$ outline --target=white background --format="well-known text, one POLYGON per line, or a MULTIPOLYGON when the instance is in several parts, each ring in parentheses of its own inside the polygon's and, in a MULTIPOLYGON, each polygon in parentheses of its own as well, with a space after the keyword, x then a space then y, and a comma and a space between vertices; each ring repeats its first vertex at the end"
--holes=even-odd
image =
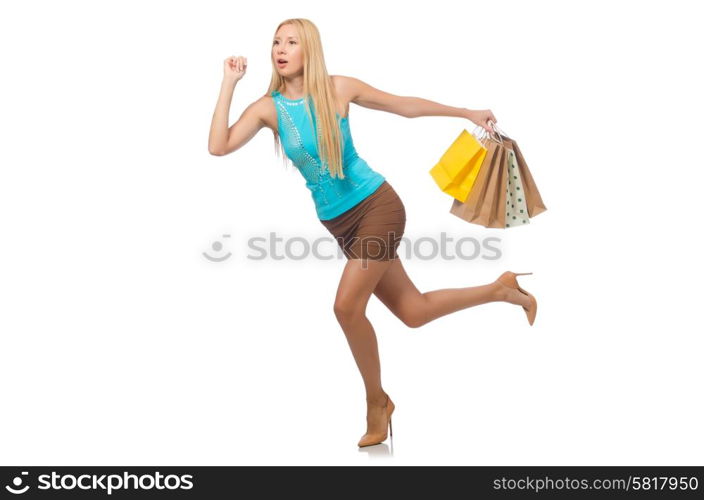
POLYGON ((28 2, 3 4, 0 25, 3 59, 0 170, 0 377, 2 393, 0 464, 5 465, 253 465, 258 464, 701 465, 704 443, 702 390, 701 265, 702 114, 701 27, 692 2, 442 2, 363 2, 324 6, 319 2, 28 2), (389 93, 421 97, 453 106, 493 110, 502 129, 518 141, 549 209, 526 226, 506 230, 482 228, 449 214, 450 199, 435 186, 428 171, 469 121, 452 117, 407 118, 351 105, 350 124, 358 153, 396 188, 407 209, 406 237, 501 237, 499 260, 404 259, 404 266, 420 291, 487 284, 505 270, 535 273, 518 280, 539 299, 538 316, 532 328, 519 306, 496 302, 448 315, 418 329, 408 329, 373 296, 367 311, 379 338, 383 384, 396 403, 393 442, 360 451, 355 444, 366 429, 363 383, 332 307, 344 260, 248 260, 247 238, 276 232, 279 237, 327 237, 301 175, 274 154, 272 131, 264 129, 242 149, 223 158, 208 155, 207 138, 226 56, 247 55, 250 68, 234 94, 231 121, 266 91, 271 75, 270 46, 277 23, 288 17, 310 18, 320 29, 329 73, 353 76, 389 93), (202 257, 216 240, 234 255, 218 265, 202 257))

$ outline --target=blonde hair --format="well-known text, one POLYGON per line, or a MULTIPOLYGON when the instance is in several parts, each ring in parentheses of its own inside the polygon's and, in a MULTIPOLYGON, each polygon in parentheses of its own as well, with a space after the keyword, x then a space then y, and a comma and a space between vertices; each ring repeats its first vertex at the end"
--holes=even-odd
MULTIPOLYGON (((318 127, 317 131, 320 158, 323 165, 327 164, 331 176, 345 179, 342 167, 343 150, 344 144, 336 115, 335 94, 334 86, 326 68, 320 34, 314 23, 304 18, 293 18, 284 20, 276 27, 275 34, 284 24, 290 24, 297 28, 303 54, 303 80, 304 96, 311 98, 315 111, 315 116, 318 127)), ((276 69, 276 63, 272 54, 271 58, 272 68, 272 78, 266 95, 271 95, 274 90, 282 92, 284 82, 283 78, 276 69)), ((283 154, 283 150, 278 132, 274 132, 275 147, 277 154, 283 154)), ((305 98, 305 109, 313 125, 309 100, 305 98)))

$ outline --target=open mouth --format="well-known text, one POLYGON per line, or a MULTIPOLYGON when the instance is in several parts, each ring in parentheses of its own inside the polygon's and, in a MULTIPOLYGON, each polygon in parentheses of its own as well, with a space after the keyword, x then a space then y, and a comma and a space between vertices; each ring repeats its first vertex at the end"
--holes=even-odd
POLYGON ((287 60, 279 59, 277 60, 277 64, 281 65, 285 65, 288 61, 287 60))

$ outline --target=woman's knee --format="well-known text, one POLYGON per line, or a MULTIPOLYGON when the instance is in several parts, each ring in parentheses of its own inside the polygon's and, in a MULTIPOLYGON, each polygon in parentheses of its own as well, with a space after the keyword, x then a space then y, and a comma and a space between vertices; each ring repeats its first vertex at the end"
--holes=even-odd
POLYGON ((336 298, 333 308, 335 316, 336 316, 339 322, 348 322, 356 320, 364 316, 365 312, 365 307, 358 299, 343 297, 336 298))
POLYGON ((417 314, 410 314, 404 322, 408 328, 418 328, 424 325, 426 322, 424 318, 417 314))
POLYGON ((427 321, 426 317, 425 312, 422 307, 406 307, 401 311, 399 315, 401 320, 407 327, 412 328, 418 328, 424 325, 427 321))

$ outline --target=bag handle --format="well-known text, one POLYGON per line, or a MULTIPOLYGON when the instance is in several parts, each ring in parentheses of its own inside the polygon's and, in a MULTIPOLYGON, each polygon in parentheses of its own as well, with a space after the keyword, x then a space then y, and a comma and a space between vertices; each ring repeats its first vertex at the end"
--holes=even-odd
POLYGON ((472 135, 478 140, 480 140, 481 131, 482 132, 486 133, 486 130, 482 127, 478 125, 476 125, 474 129, 472 131, 472 135), (480 129, 480 134, 477 134, 477 129, 480 129))
POLYGON ((489 137, 487 131, 482 127, 478 125, 477 125, 472 132, 472 134, 475 138, 482 146, 486 148, 486 142, 488 141, 489 137), (480 129, 480 133, 478 134, 477 135, 476 131, 478 127, 480 129))
POLYGON ((502 146, 504 146, 504 142, 497 130, 497 128, 495 122, 490 120, 488 123, 489 123, 494 135, 495 135, 497 139, 494 139, 491 132, 489 134, 489 138, 500 144, 502 146))
POLYGON ((491 121, 489 122, 491 126, 491 127, 500 138, 502 133, 504 137, 509 137, 507 133, 498 127, 495 122, 491 121))

